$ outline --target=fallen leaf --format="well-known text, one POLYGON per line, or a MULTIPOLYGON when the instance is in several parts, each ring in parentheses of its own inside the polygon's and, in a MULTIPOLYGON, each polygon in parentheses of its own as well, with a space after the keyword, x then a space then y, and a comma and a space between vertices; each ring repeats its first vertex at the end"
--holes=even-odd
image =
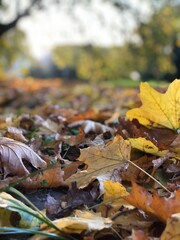
POLYGON ((113 225, 117 225, 122 229, 129 230, 127 231, 132 231, 132 229, 136 230, 140 229, 146 231, 146 233, 156 219, 154 217, 150 217, 146 215, 141 211, 135 208, 131 209, 127 208, 123 208, 123 210, 116 211, 113 217, 112 216, 113 221, 113 225))
POLYGON ((80 121, 77 121, 72 123, 67 126, 70 127, 75 127, 82 126, 80 127, 84 130, 85 134, 89 133, 89 132, 102 133, 109 131, 109 132, 113 132, 113 129, 105 125, 94 121, 88 120, 84 120, 80 121))
POLYGON ((7 131, 4 136, 8 138, 11 138, 15 140, 23 142, 27 142, 27 140, 24 136, 21 129, 19 129, 15 127, 9 126, 8 128, 7 126, 7 131))
POLYGON ((57 164, 53 164, 48 168, 43 171, 43 172, 38 174, 31 178, 29 178, 25 181, 22 182, 21 185, 22 186, 27 189, 47 188, 54 188, 65 185, 63 177, 64 176, 64 172, 61 168, 59 163, 55 163, 57 164))
MULTIPOLYGON (((112 218, 115 213, 120 209, 120 207, 127 205, 129 206, 129 204, 125 201, 122 199, 126 196, 130 194, 126 191, 126 189, 122 184, 118 182, 114 182, 111 180, 105 180, 104 183, 104 196, 103 201, 98 208, 98 212, 102 212, 101 213, 103 217, 108 217, 112 218)), ((131 206, 130 206, 131 208, 133 207, 131 206)))
POLYGON ((28 175, 29 173, 28 169, 25 166, 22 160, 24 159, 31 163, 35 168, 42 168, 46 167, 46 162, 42 159, 30 148, 26 145, 22 143, 8 138, 2 137, 0 140, 0 145, 1 165, 4 171, 4 177, 5 177, 10 173, 14 175, 21 176, 28 175))
POLYGON ((160 238, 162 240, 179 240, 180 238, 180 213, 175 213, 177 214, 173 214, 167 221, 166 227, 160 238))
POLYGON ((114 182, 110 180, 106 180, 108 181, 104 181, 104 203, 107 204, 105 203, 109 204, 115 208, 118 208, 124 204, 128 205, 126 204, 128 203, 123 200, 123 197, 130 195, 129 194, 126 190, 126 189, 122 184, 118 182, 114 182))
POLYGON ((150 141, 145 139, 145 138, 140 137, 138 138, 130 138, 127 140, 125 141, 129 141, 131 144, 132 148, 138 149, 143 152, 148 153, 159 156, 163 156, 168 153, 168 150, 166 150, 160 151, 157 146, 156 146, 150 141))
POLYGON ((147 126, 156 126, 163 127, 171 129, 176 130, 180 127, 180 81, 176 78, 169 86, 166 92, 167 93, 160 93, 151 87, 150 87, 148 83, 141 83, 140 88, 140 98, 142 102, 142 106, 139 108, 137 108, 130 110, 126 113, 126 117, 131 120, 136 119, 140 122, 140 124, 147 126))
MULTIPOLYGON (((112 221, 108 218, 104 218, 95 213, 88 211, 84 211, 76 210, 75 212, 75 216, 73 217, 69 217, 58 219, 52 222, 63 232, 68 233, 79 233, 79 234, 84 231, 94 231, 101 230, 105 228, 110 228, 112 224, 112 221)), ((41 227, 42 230, 46 232, 52 232, 53 230, 48 228, 46 224, 42 224, 41 227)))
POLYGON ((38 213, 25 205, 25 204, 18 200, 14 198, 9 194, 5 192, 1 192, 0 195, 0 224, 1 228, 3 226, 8 227, 12 226, 24 228, 29 228, 38 227, 40 223, 40 220, 36 217, 33 215, 39 216, 39 213, 38 213), (23 209, 27 211, 26 212, 24 211, 23 210, 23 209), (21 208, 22 209, 17 209, 17 208, 21 208))
POLYGON ((56 140, 60 140, 69 145, 72 146, 78 145, 85 142, 86 140, 84 131, 83 131, 80 127, 79 132, 77 135, 73 136, 65 135, 67 136, 62 136, 61 134, 57 133, 56 136, 56 140))
POLYGON ((180 134, 177 135, 177 136, 171 144, 170 146, 170 150, 174 152, 178 155, 180 154, 180 134))
POLYGON ((99 192, 96 186, 91 189, 85 190, 87 189, 78 189, 76 183, 72 183, 72 186, 70 190, 69 190, 65 199, 66 199, 67 205, 66 207, 70 207, 72 209, 76 208, 82 205, 90 206, 90 205, 94 203, 95 199, 99 196, 99 192))
POLYGON ((103 174, 109 172, 107 171, 112 171, 116 168, 121 164, 130 159, 130 148, 131 150, 130 144, 126 143, 121 136, 117 135, 113 140, 108 143, 105 147, 102 145, 95 146, 86 148, 81 150, 81 154, 78 160, 82 161, 83 163, 87 165, 87 169, 82 171, 79 171, 75 174, 70 177, 66 180, 66 183, 70 185, 72 181, 76 181, 78 187, 83 187, 87 185, 98 176, 103 175, 103 174))
POLYGON ((153 144, 159 148, 159 150, 164 150, 168 149, 170 145, 174 140, 177 136, 178 134, 172 130, 167 128, 159 128, 155 127, 151 128, 148 128, 142 125, 135 119, 132 121, 128 120, 123 117, 119 117, 118 133, 125 139, 132 138, 137 138, 141 137, 151 141, 153 144))
POLYGON ((160 197, 156 194, 153 195, 149 193, 146 189, 140 186, 133 182, 132 186, 132 190, 130 194, 126 197, 123 199, 126 201, 130 204, 148 213, 152 214, 160 219, 164 222, 168 221, 167 220, 172 214, 180 212, 180 189, 178 189, 175 193, 173 197, 165 198, 167 197, 160 197))
POLYGON ((141 230, 135 230, 133 229, 132 231, 131 240, 151 240, 151 238, 147 235, 149 234, 147 234, 141 230))

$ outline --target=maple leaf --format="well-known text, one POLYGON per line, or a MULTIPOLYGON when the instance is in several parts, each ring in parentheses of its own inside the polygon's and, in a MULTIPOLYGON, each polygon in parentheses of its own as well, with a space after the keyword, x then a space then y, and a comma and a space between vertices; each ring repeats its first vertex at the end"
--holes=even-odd
POLYGON ((148 213, 150 213, 156 216, 164 222, 168 221, 167 220, 172 214, 180 212, 180 189, 178 190, 177 191, 173 197, 166 198, 164 197, 160 198, 157 194, 152 195, 144 188, 140 186, 133 182, 132 186, 132 190, 130 194, 126 197, 123 199, 125 200, 130 204, 148 213))
POLYGON ((140 98, 142 102, 142 106, 139 108, 137 108, 130 110, 126 113, 126 117, 131 120, 136 119, 138 120, 140 124, 147 126, 154 126, 163 127, 171 129, 176 130, 180 127, 180 81, 176 78, 169 86, 167 90, 164 94, 158 92, 154 89, 150 87, 148 83, 141 83, 140 88, 140 98))
POLYGON ((70 177, 66 180, 66 183, 69 184, 74 181, 76 181, 77 182, 77 186, 85 186, 87 185, 94 179, 98 176, 107 173, 108 171, 112 171, 120 165, 120 164, 125 162, 125 161, 130 159, 130 151, 131 147, 130 144, 126 143, 121 136, 117 135, 113 140, 108 143, 105 147, 102 145, 95 146, 86 148, 81 150, 81 154, 78 160, 79 160, 85 163, 88 167, 86 170, 80 171, 70 177))
POLYGON ((0 140, 0 157, 1 165, 4 170, 4 174, 5 178, 9 173, 11 173, 18 176, 22 176, 30 174, 28 170, 25 166, 22 160, 24 159, 31 163, 35 168, 42 168, 46 167, 46 162, 42 159, 30 148, 26 145, 20 142, 4 137, 3 136, 0 140))

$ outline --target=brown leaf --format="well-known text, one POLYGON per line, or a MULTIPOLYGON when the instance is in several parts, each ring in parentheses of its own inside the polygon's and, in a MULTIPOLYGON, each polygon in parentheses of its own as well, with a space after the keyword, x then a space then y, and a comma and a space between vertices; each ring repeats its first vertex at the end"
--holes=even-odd
POLYGON ((146 233, 140 230, 132 230, 132 238, 130 239, 135 240, 151 240, 150 236, 149 238, 148 235, 146 233))
POLYGON ((71 127, 75 127, 82 126, 80 127, 84 130, 85 134, 89 133, 89 132, 102 133, 109 131, 109 132, 113 132, 113 129, 105 125, 94 121, 88 120, 84 120, 80 121, 77 121, 72 123, 67 126, 71 127))
POLYGON ((57 133, 56 136, 56 140, 60 140, 71 146, 78 145, 85 142, 86 141, 85 136, 85 135, 84 131, 80 128, 79 130, 79 134, 78 134, 74 136, 68 136, 70 135, 62 136, 61 134, 57 133))
POLYGON ((137 138, 141 137, 145 138, 153 143, 160 149, 158 150, 163 150, 168 149, 169 145, 173 142, 177 135, 177 133, 169 129, 162 128, 164 129, 158 128, 153 127, 155 128, 150 129, 144 126, 140 125, 138 121, 136 120, 131 121, 127 120, 124 119, 126 118, 120 117, 119 120, 119 127, 118 131, 121 136, 123 136, 124 139, 131 138, 137 138))
POLYGON ((114 169, 118 167, 127 160, 130 159, 130 148, 131 150, 130 144, 126 143, 121 136, 117 135, 113 140, 108 143, 105 148, 103 145, 100 145, 86 148, 81 150, 81 154, 79 158, 79 160, 83 162, 87 165, 87 169, 82 171, 80 171, 73 175, 69 178, 66 181, 67 184, 71 184, 71 182, 76 181, 78 186, 85 186, 87 185, 98 176, 102 175, 108 172, 112 172, 114 169))
POLYGON ((42 159, 30 148, 26 145, 22 143, 8 138, 2 137, 0 140, 0 159, 2 168, 4 171, 4 177, 5 177, 10 173, 14 175, 21 176, 28 175, 29 173, 28 169, 25 166, 22 160, 24 159, 31 163, 35 168, 42 168, 46 167, 46 162, 42 159))
POLYGON ((7 132, 5 133, 5 137, 14 139, 15 140, 23 142, 27 142, 27 140, 24 136, 21 129, 19 129, 15 127, 10 126, 7 128, 7 132))
POLYGON ((41 173, 36 175, 31 179, 27 179, 27 181, 25 181, 21 184, 24 188, 29 189, 46 188, 53 188, 66 185, 65 184, 63 178, 64 172, 62 171, 60 166, 59 163, 55 163, 57 164, 52 165, 52 168, 47 169, 41 173))

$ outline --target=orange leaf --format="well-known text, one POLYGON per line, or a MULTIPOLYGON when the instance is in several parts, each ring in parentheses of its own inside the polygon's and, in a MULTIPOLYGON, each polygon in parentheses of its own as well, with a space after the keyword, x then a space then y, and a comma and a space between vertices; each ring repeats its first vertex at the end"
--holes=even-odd
POLYGON ((166 197, 161 198, 156 194, 152 195, 144 188, 140 186, 133 182, 132 186, 132 190, 129 196, 125 197, 124 200, 125 200, 130 204, 146 212, 154 215, 160 219, 164 222, 169 218, 172 214, 180 212, 180 189, 177 191, 173 197, 165 198, 166 197))

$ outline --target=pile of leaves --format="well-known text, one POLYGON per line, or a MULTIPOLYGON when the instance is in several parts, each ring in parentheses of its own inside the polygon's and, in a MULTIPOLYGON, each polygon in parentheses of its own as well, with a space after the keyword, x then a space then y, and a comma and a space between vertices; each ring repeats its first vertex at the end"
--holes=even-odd
POLYGON ((0 213, 0 235, 30 233, 25 239, 79 239, 88 240, 121 239, 133 240, 142 239, 159 239, 163 240, 180 238, 180 166, 179 162, 180 158, 180 81, 176 79, 165 89, 155 90, 146 83, 140 83, 140 93, 138 98, 138 89, 129 89, 116 87, 64 84, 58 80, 45 81, 34 79, 26 79, 22 85, 21 80, 1 84, 0 101, 1 116, 0 121, 0 213), (47 192, 42 198, 42 189, 47 192))

